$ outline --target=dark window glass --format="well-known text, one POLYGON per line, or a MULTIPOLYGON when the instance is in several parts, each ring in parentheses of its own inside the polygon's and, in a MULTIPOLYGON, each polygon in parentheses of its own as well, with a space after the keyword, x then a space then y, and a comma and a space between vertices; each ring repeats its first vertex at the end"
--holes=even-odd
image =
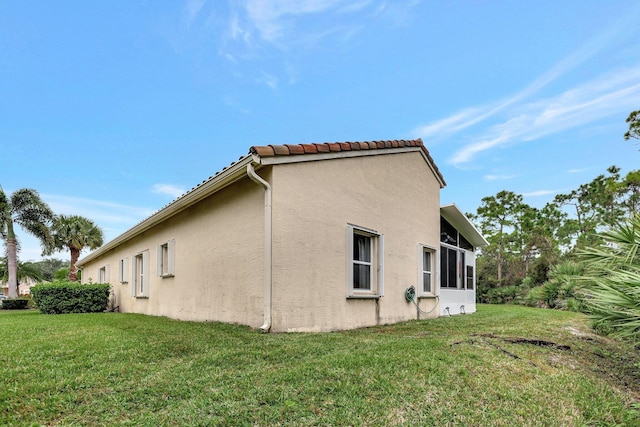
POLYGON ((455 246, 459 245, 458 244, 457 237, 457 230, 447 221, 441 217, 441 242, 455 246))
POLYGON ((441 287, 446 288, 457 288, 457 277, 458 273, 457 262, 457 252, 456 250, 444 247, 441 247, 441 287))
POLYGON ((372 270, 372 237, 354 233, 353 238, 353 289, 368 290, 371 290, 372 270))
POLYGON ((473 246, 463 235, 459 233, 458 235, 459 237, 459 246, 464 249, 466 249, 472 251, 474 250, 473 246))
POLYGON ((474 267, 472 266, 466 266, 466 288, 472 290, 473 288, 474 271, 474 267))

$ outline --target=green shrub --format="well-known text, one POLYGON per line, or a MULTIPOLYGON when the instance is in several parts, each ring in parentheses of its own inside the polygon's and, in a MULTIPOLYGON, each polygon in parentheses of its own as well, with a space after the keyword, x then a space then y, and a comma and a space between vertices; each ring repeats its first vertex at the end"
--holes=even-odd
POLYGON ((109 300, 110 286, 108 283, 98 284, 81 284, 77 282, 60 281, 52 283, 42 283, 32 287, 31 292, 35 306, 44 314, 81 313, 85 313, 102 312, 106 310, 109 300))
POLYGON ((549 272, 549 280, 540 286, 534 287, 526 294, 525 301, 525 305, 576 311, 584 311, 583 299, 579 292, 579 279, 583 273, 584 267, 582 264, 571 261, 566 261, 552 267, 549 272))
POLYGON ((516 303, 520 296, 519 293, 519 287, 515 285, 500 287, 490 289, 486 294, 485 299, 481 302, 493 304, 497 304, 516 303))
POLYGON ((25 298, 18 298, 14 299, 4 299, 2 302, 2 309, 9 310, 14 310, 25 309, 28 307, 29 299, 25 298))

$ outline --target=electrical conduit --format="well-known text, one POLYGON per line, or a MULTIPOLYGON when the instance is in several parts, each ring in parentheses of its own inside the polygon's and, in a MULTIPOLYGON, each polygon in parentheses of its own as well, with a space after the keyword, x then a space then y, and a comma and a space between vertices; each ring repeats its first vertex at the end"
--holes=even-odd
POLYGON ((252 163, 247 164, 247 173, 250 179, 260 185, 265 189, 264 203, 265 207, 264 238, 264 324, 259 328, 261 332, 268 333, 271 327, 272 295, 272 227, 271 188, 270 184, 262 178, 256 173, 252 163))

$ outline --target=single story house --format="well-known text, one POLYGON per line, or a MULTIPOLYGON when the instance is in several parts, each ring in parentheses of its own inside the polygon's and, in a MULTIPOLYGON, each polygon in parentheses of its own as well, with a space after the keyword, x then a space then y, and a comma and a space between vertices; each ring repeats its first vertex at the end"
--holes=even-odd
POLYGON ((340 330, 475 311, 475 249, 488 243, 455 204, 440 207, 440 190, 446 185, 443 177, 420 139, 387 141, 255 146, 243 157, 78 262, 84 282, 110 282, 118 310, 195 321, 217 321, 241 324, 274 332, 340 330))

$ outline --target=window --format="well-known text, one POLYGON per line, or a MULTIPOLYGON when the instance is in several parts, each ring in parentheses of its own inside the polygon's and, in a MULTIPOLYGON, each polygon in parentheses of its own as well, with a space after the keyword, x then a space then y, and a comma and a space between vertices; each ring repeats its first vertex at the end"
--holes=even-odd
POLYGON ((466 268, 466 287, 469 291, 474 289, 474 267, 471 265, 467 265, 466 268))
POLYGON ((441 235, 440 242, 448 244, 455 246, 459 245, 458 244, 458 232, 448 221, 441 217, 440 224, 441 235))
POLYGON ((419 268, 418 275, 419 291, 419 295, 424 296, 435 295, 436 292, 434 280, 435 272, 436 250, 432 248, 422 245, 418 245, 419 268))
POLYGON ((124 258, 119 260, 118 267, 119 265, 118 272, 118 279, 120 283, 127 283, 128 281, 128 258, 124 258))
POLYGON ((100 268, 98 274, 98 283, 108 283, 109 281, 108 273, 109 271, 109 267, 108 265, 100 268))
POLYGON ((175 252, 175 240, 170 240, 165 243, 158 246, 157 253, 157 275, 163 277, 170 277, 174 276, 175 252))
POLYGON ((447 247, 443 245, 441 248, 440 261, 441 259, 441 288, 449 288, 458 289, 458 250, 447 247))
POLYGON ((349 225, 347 228, 348 252, 348 297, 380 297, 383 293, 383 236, 372 230, 349 225))
POLYGON ((148 297, 149 293, 149 284, 150 280, 149 273, 149 251, 146 250, 134 256, 132 260, 132 296, 137 297, 148 297))
POLYGON ((445 219, 441 216, 441 224, 440 279, 440 284, 441 288, 454 289, 474 289, 474 247, 462 234, 445 219))

